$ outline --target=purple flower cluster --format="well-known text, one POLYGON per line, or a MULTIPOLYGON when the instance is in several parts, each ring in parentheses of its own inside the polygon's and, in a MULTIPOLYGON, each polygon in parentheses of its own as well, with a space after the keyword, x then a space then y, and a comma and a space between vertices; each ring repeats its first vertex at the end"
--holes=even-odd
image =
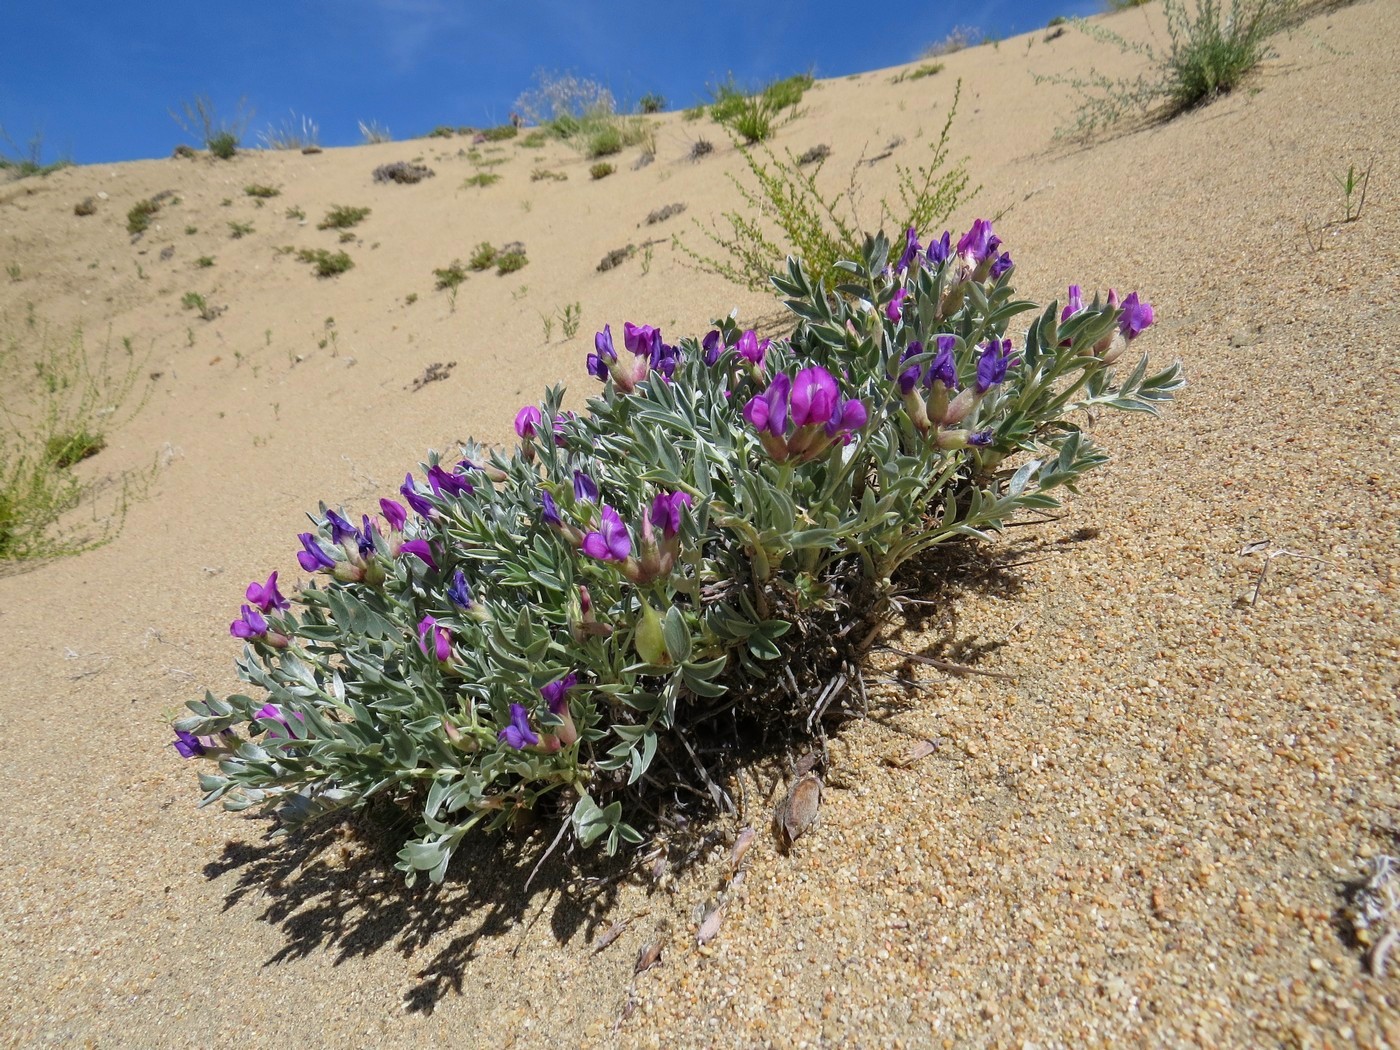
POLYGON ((625 364, 618 358, 609 324, 595 335, 595 351, 587 356, 587 371, 603 382, 611 378, 616 388, 623 393, 629 393, 653 371, 670 380, 679 361, 679 353, 676 347, 663 343, 660 328, 624 322, 624 346, 634 355, 631 364, 625 364))
POLYGON ((841 399, 839 387, 834 377, 819 365, 800 370, 793 378, 782 372, 774 376, 765 391, 750 398, 743 410, 744 419, 754 427, 770 456, 778 462, 810 460, 824 451, 835 441, 848 442, 852 433, 867 424, 869 414, 860 399, 841 399))

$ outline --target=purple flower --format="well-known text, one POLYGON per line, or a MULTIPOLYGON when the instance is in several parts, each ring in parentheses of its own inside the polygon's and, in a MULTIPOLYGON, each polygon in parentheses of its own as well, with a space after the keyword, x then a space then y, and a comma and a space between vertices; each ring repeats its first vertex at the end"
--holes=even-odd
POLYGON ((718 360, 725 348, 722 342, 720 330, 711 330, 704 338, 702 342, 703 360, 707 367, 713 366, 718 360))
POLYGON ((1069 285, 1068 290, 1067 302, 1061 313, 1060 319, 1062 323, 1082 311, 1084 307, 1081 288, 1077 285, 1069 285))
POLYGON ((440 466, 436 464, 429 468, 428 475, 429 483, 435 494, 440 497, 443 492, 453 495, 470 494, 474 492, 474 486, 458 472, 449 473, 440 466))
MULTIPOLYGON (((824 424, 831 418, 839 399, 839 389, 836 381, 827 370, 819 366, 812 366, 798 372, 792 383, 790 403, 793 424, 797 427, 813 424, 824 424)), ((783 436, 779 432, 774 436, 783 436)))
MULTIPOLYGON (((910 394, 918 383, 922 372, 922 365, 911 365, 899 374, 898 379, 901 395, 906 396, 910 394)), ((901 356, 901 363, 922 353, 924 349, 922 343, 918 341, 912 341, 901 356)))
POLYGON ((459 568, 455 572, 447 592, 448 599, 460 609, 469 610, 475 605, 470 587, 463 570, 459 568))
POLYGON ((896 290, 892 299, 885 307, 885 316, 892 322, 899 321, 901 314, 901 304, 903 299, 908 295, 908 291, 902 287, 896 290))
POLYGON ((563 523, 557 505, 551 495, 546 491, 541 490, 540 494, 541 508, 541 516, 545 523, 556 528, 561 527, 563 523))
POLYGON ((857 399, 848 399, 834 409, 825 426, 827 436, 833 438, 840 434, 848 440, 851 432, 865 426, 868 421, 868 413, 862 402, 857 399))
POLYGON ((761 367, 764 361, 766 351, 771 341, 764 339, 761 344, 753 330, 746 330, 740 337, 736 347, 737 355, 761 367))
POLYGON ((424 517, 432 517, 437 513, 431 502, 417 490, 411 474, 406 474, 404 484, 400 487, 400 492, 413 510, 424 517))
POLYGON ((952 253, 950 235, 949 231, 945 230, 939 240, 930 242, 926 252, 928 261, 931 266, 940 265, 948 259, 952 253))
POLYGON ((347 539, 358 539, 358 534, 353 526, 343 517, 335 511, 327 511, 326 520, 330 526, 332 542, 338 545, 343 543, 347 539))
POLYGON ((403 505, 391 499, 381 498, 379 502, 383 516, 393 531, 402 531, 407 520, 407 512, 403 505))
MULTIPOLYGON (((268 739, 292 739, 294 735, 290 725, 282 709, 275 704, 267 703, 253 714, 255 719, 270 721, 277 724, 267 729, 268 739)), ((293 716, 304 724, 305 718, 300 712, 292 712, 293 716)))
POLYGON ((668 539, 673 538, 679 531, 681 524, 681 508, 690 506, 692 502, 690 495, 680 491, 672 494, 661 493, 654 497, 649 516, 652 525, 661 529, 664 537, 668 539))
POLYGON ((1130 342, 1154 322, 1154 311, 1152 305, 1139 300, 1138 293, 1132 292, 1122 301, 1122 310, 1119 320, 1119 329, 1130 342))
POLYGON ((997 256, 990 270, 990 277, 994 280, 1000 279, 1004 274, 1012 268, 1013 262, 1010 254, 1004 252, 997 256))
POLYGON ((297 554, 297 559, 304 570, 308 572, 314 572, 321 568, 334 569, 336 563, 321 548, 310 532, 297 535, 304 549, 297 554))
POLYGON ((597 484, 584 472, 575 469, 573 473, 573 491, 576 500, 596 503, 599 499, 599 490, 597 484))
POLYGON ((515 416, 514 425, 518 437, 525 439, 533 439, 537 430, 542 424, 542 415, 538 407, 532 405, 522 406, 515 416))
POLYGON ((175 730, 176 739, 172 744, 182 758, 189 759, 206 754, 206 748, 194 734, 184 730, 175 730))
POLYGON ((554 714, 560 714, 566 709, 567 701, 566 695, 568 691, 577 685, 577 675, 571 672, 563 678, 544 686, 541 690, 541 694, 554 714))
POLYGON ((956 345, 956 338, 951 335, 939 335, 936 340, 938 351, 930 367, 927 380, 931 386, 934 381, 942 382, 945 388, 951 391, 957 388, 957 374, 956 365, 953 355, 956 345))
POLYGON ((983 219, 976 219, 969 231, 957 243, 957 253, 963 257, 969 267, 974 269, 992 255, 1001 244, 1000 238, 993 235, 991 222, 983 219))
POLYGON ((581 547, 584 553, 598 560, 623 562, 631 555, 632 546, 629 532, 617 512, 607 505, 602 505, 600 530, 584 534, 581 547))
POLYGON ((785 373, 780 373, 774 377, 766 392, 754 396, 747 402, 743 410, 743 416, 760 434, 765 431, 780 439, 786 434, 788 414, 788 396, 792 382, 785 373))
POLYGON ((249 584, 246 590, 245 595, 249 603, 255 606, 263 612, 267 612, 274 608, 281 609, 288 609, 291 605, 279 592, 277 584, 277 572, 273 571, 265 583, 260 584, 255 581, 249 584))
POLYGON ((266 635, 268 628, 267 622, 260 612, 245 603, 241 608, 241 617, 230 624, 230 634, 235 637, 246 639, 259 638, 266 635))
POLYGON ((538 744, 538 736, 530 729, 527 709, 520 704, 510 704, 510 724, 498 732, 498 740, 517 750, 538 744))
POLYGON ((451 656, 450 638, 446 629, 437 626, 435 618, 426 615, 418 624, 417 630, 420 649, 426 654, 430 653, 428 647, 430 637, 433 645, 433 654, 439 662, 446 662, 451 656))
POLYGON ((630 322, 624 322, 624 343, 627 349, 635 355, 653 357, 655 353, 655 346, 660 344, 661 340, 660 329, 649 325, 635 325, 630 322))
POLYGON ((650 369, 659 372, 667 379, 671 378, 680 359, 677 347, 661 342, 659 331, 654 341, 650 358, 650 369))
POLYGON ((904 273, 917 258, 921 248, 917 238, 917 230, 912 226, 906 229, 906 246, 895 268, 897 272, 904 273))
POLYGON ((1004 381, 1009 367, 1020 362, 1012 356, 1010 339, 1000 341, 993 339, 986 344, 978 361, 975 387, 977 394, 982 395, 995 386, 1004 381))
POLYGON ((617 360, 617 356, 614 346, 609 325, 605 325, 603 330, 595 334, 595 352, 587 356, 587 371, 601 381, 606 381, 610 374, 609 365, 617 360))
POLYGON ((969 445, 977 447, 986 447, 993 443, 993 432, 991 428, 969 434, 967 440, 969 445))
POLYGON ((415 555, 430 568, 436 571, 438 567, 433 557, 430 545, 426 539, 416 539, 403 543, 399 549, 401 553, 415 555))
POLYGON ((360 555, 363 559, 375 553, 375 546, 374 537, 376 530, 368 515, 362 515, 362 527, 358 534, 357 547, 360 555))

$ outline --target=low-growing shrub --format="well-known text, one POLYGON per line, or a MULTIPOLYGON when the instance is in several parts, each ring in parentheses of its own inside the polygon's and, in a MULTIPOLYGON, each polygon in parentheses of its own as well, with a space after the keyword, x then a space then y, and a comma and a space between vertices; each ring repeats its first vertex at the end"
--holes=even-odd
POLYGON ((212 155, 217 158, 227 160, 231 159, 236 155, 239 139, 234 133, 227 131, 216 133, 208 142, 207 147, 212 155))
POLYGON ((469 260, 469 265, 472 270, 481 271, 491 268, 495 263, 499 253, 497 249, 488 242, 483 241, 479 243, 469 260))
POLYGON ((527 264, 528 260, 523 247, 517 242, 504 246, 496 258, 495 263, 498 275, 503 276, 520 270, 527 264))
POLYGON ((925 47, 918 57, 922 59, 936 58, 957 52, 982 43, 985 38, 983 31, 975 26, 954 26, 943 39, 925 47))
POLYGON ((249 223, 237 221, 229 221, 227 224, 230 230, 230 235, 232 239, 239 239, 252 233, 254 229, 253 225, 249 223))
POLYGON ((731 129, 747 143, 764 141, 771 136, 775 125, 784 109, 791 109, 794 113, 805 92, 812 87, 814 80, 810 74, 803 74, 770 83, 758 92, 748 93, 740 89, 732 78, 713 89, 713 101, 709 108, 711 118, 716 122, 731 129))
POLYGON ((310 249, 302 248, 297 253, 299 260, 311 264, 319 278, 334 277, 354 267, 353 261, 344 251, 330 252, 325 249, 310 249))
POLYGON ((253 184, 244 187, 245 195, 261 200, 268 199, 278 196, 282 191, 278 188, 265 185, 253 184))
POLYGON ((1060 132, 1086 137, 1131 117, 1164 121, 1231 91, 1272 52, 1269 39, 1290 24, 1298 9, 1298 0, 1195 0, 1194 11, 1185 0, 1163 0, 1167 37, 1166 46, 1132 42, 1106 27, 1075 18, 1072 24, 1086 34, 1121 51, 1145 56, 1151 69, 1133 79, 1113 78, 1092 69, 1086 77, 1036 76, 1036 80, 1072 86, 1080 98, 1074 126, 1060 132))
POLYGON ((378 166, 373 173, 373 182, 392 182, 400 184, 415 184, 426 178, 433 177, 436 173, 431 169, 421 164, 401 161, 378 166))
POLYGON ((638 102, 638 111, 643 114, 654 114, 662 112, 665 108, 666 102, 665 98, 656 92, 647 92, 642 95, 638 102))
POLYGON ((431 138, 450 138, 455 137, 456 133, 454 127, 440 125, 436 127, 428 133, 426 137, 431 138))
POLYGON ((490 172, 479 172, 463 180, 463 188, 483 188, 494 184, 500 181, 501 177, 498 173, 490 172))
MULTIPOLYGON (((702 255, 682 244, 681 249, 703 268, 759 291, 789 252, 803 261, 808 272, 831 288, 843 280, 836 266, 839 260, 857 255, 863 240, 848 189, 828 200, 817 186, 822 163, 804 172, 802 159, 787 151, 781 158, 766 147, 741 150, 756 186, 733 180, 748 210, 723 213, 726 230, 696 223, 705 236, 724 253, 721 259, 702 255)), ((907 168, 896 164, 899 205, 882 198, 881 207, 885 221, 894 227, 925 229, 946 221, 956 206, 968 195, 969 176, 962 163, 949 163, 948 140, 960 97, 960 81, 951 108, 928 164, 907 168)))
POLYGON ((485 141, 492 142, 503 141, 515 138, 518 133, 518 128, 510 123, 484 129, 480 134, 485 141))
POLYGON ((112 477, 90 477, 70 468, 105 447, 107 434, 124 424, 143 406, 151 388, 143 373, 144 360, 133 354, 128 341, 120 351, 107 342, 101 348, 87 348, 80 329, 68 340, 54 342, 49 333, 29 326, 11 325, 8 317, 0 316, 0 368, 8 379, 0 388, 0 562, 75 554, 110 541, 120 528, 130 501, 141 494, 150 474, 129 470, 112 477))
POLYGON ((534 811, 567 815, 559 834, 612 851, 644 840, 649 802, 713 783, 692 740, 717 731, 729 739, 812 731, 812 694, 837 666, 853 667, 895 602, 899 567, 939 545, 999 530, 1018 510, 1046 511, 1085 472, 1107 461, 1083 426, 1105 408, 1154 412, 1181 383, 1178 366, 1149 374, 1145 355, 1120 374, 1114 366, 1153 318, 1137 295, 1037 306, 1014 297, 1010 259, 981 219, 955 245, 947 232, 923 247, 912 229, 894 246, 876 236, 844 267, 842 295, 829 296, 794 259, 773 282, 797 318, 790 337, 767 341, 727 320, 703 338, 666 345, 658 328, 625 324, 621 348, 605 326, 586 365, 603 386, 580 413, 562 413, 560 387, 516 414, 517 447, 507 453, 470 445, 457 455, 430 454, 422 479, 412 476, 370 516, 320 507, 296 557, 313 579, 288 599, 274 576, 251 584, 230 633, 245 643, 237 669, 251 689, 220 700, 207 692, 176 725, 178 752, 218 759, 200 778, 204 804, 275 809, 286 827, 375 800, 399 804, 417 821, 397 863, 406 876, 439 882, 473 830, 514 826, 534 811), (1009 338, 1012 321, 1034 310, 1024 334, 1009 338))
POLYGON ((605 162, 600 162, 591 166, 589 170, 592 180, 598 180, 604 178, 614 173, 616 169, 613 164, 605 162))
POLYGON ((148 199, 143 199, 134 204, 127 214, 127 231, 133 235, 141 233, 148 229, 152 217, 160 211, 161 207, 159 202, 148 199))
POLYGON ((519 139, 518 146, 525 148, 535 149, 542 148, 549 140, 550 136, 542 129, 537 128, 529 132, 519 139))
POLYGON ((172 108, 169 112, 172 118, 183 131, 201 141, 213 156, 227 160, 235 157, 243 134, 252 115, 245 100, 239 100, 233 120, 220 119, 217 115, 213 100, 207 95, 202 94, 189 101, 182 102, 178 111, 172 108))
POLYGON ((436 282, 435 287, 439 290, 449 290, 455 288, 467 279, 468 273, 459 260, 454 260, 445 268, 434 268, 433 272, 436 282))
POLYGON ((531 182, 546 181, 567 181, 567 174, 565 173, 541 168, 532 170, 531 177, 531 182))
POLYGON ((317 229, 348 229, 357 225, 371 213, 371 208, 338 205, 334 205, 317 225, 317 229))

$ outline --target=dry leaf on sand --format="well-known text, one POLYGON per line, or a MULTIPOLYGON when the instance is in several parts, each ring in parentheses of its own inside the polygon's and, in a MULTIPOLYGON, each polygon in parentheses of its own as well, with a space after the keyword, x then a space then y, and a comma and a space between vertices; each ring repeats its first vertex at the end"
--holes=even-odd
POLYGON ((822 792, 822 780, 815 774, 809 773, 796 781, 777 811, 776 818, 781 844, 786 848, 791 846, 794 841, 808 830, 817 818, 822 792))

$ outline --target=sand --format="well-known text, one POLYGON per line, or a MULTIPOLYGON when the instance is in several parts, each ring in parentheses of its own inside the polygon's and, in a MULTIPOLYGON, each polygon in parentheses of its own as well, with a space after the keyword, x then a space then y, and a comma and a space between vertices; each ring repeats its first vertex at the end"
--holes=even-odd
MULTIPOLYGON (((156 379, 148 406, 81 469, 98 478, 161 463, 116 540, 104 548, 0 577, 1 980, 7 1045, 247 1046, 1400 1046, 1400 977, 1372 977, 1338 915, 1367 858, 1397 843, 1397 421, 1400 312, 1400 8, 1374 0, 1316 16, 1289 34, 1245 89, 1169 123, 1073 148, 1051 138, 1073 113, 1069 91, 1032 75, 1141 68, 1073 31, 1047 42, 1043 31, 952 55, 939 75, 892 84, 897 68, 819 83, 776 147, 832 146, 823 181, 831 189, 898 136, 893 158, 859 169, 865 220, 894 185, 894 165, 923 162, 962 77, 954 145, 983 189, 952 221, 995 214, 1027 295, 1044 301, 1071 284, 1141 290, 1159 317, 1145 341, 1158 361, 1181 360, 1191 385, 1159 421, 1104 416, 1093 432, 1114 457, 1053 522, 1011 531, 930 589, 919 620, 890 630, 888 644, 1013 677, 949 676, 884 653, 871 657, 869 715, 839 729, 818 824, 784 857, 767 832, 767 782, 735 784, 760 835, 714 940, 696 947, 698 918, 724 888, 727 823, 715 824, 712 852, 665 886, 554 862, 524 891, 540 843, 481 843, 437 892, 405 891, 388 858, 341 825, 269 845, 264 821, 196 808, 195 768, 169 748, 168 717, 188 698, 235 688, 228 628, 247 582, 275 568, 295 580, 294 535, 319 499, 356 509, 391 491, 427 449, 468 437, 506 442, 515 408, 555 381, 588 390, 582 362, 596 328, 632 319, 700 335, 713 315, 772 316, 774 301, 693 269, 669 238, 704 247, 698 229, 732 206, 742 161, 712 124, 657 117, 657 162, 594 182, 577 154, 503 143, 497 186, 466 189, 468 139, 418 140, 346 149, 88 166, 0 186, 0 253, 21 275, 0 285, 7 332, 23 331, 28 308, 56 334, 82 323, 90 348, 128 336, 156 379), (326 281, 277 247, 342 247, 314 222, 334 203, 372 207, 347 249, 356 268, 326 281), (513 276, 472 275, 452 302, 430 274, 483 242, 524 241, 531 263, 513 276), (1333 175, 1375 162, 1364 214, 1346 225, 1333 175), (179 195, 136 244, 124 230, 129 206, 164 189, 179 195), (420 156, 438 175, 414 187, 372 183, 375 166, 420 156), (608 251, 655 236, 663 242, 603 274, 594 269, 608 251), (207 323, 179 305, 192 289, 227 310, 207 323), (574 339, 542 323, 574 302, 583 316, 574 339), (905 769, 887 763, 926 737, 940 749, 905 769), (634 977, 638 949, 659 939, 661 964, 634 977), (452 361, 448 379, 409 389, 430 363, 452 361), (283 189, 261 209, 241 189, 256 182, 283 189), (646 214, 676 201, 686 213, 646 228, 646 214), (719 147, 699 163, 685 158, 702 135, 719 147), (101 192, 96 215, 77 217, 72 205, 101 192), (537 166, 568 173, 568 181, 531 182, 537 166)), ((1161 25, 1151 8, 1103 20, 1136 38, 1161 25)))

